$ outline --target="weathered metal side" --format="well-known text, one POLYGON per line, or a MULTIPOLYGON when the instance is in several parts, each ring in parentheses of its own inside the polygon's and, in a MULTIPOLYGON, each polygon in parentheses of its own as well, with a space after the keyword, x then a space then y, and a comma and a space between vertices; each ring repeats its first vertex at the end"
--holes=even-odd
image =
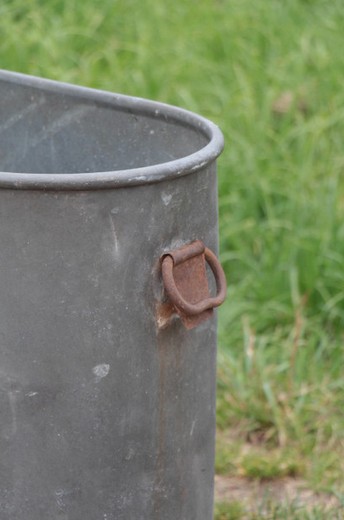
POLYGON ((222 148, 222 135, 215 125, 187 111, 144 100, 87 89, 0 71, 0 504, 0 519, 5 520, 212 520, 215 414, 216 315, 188 331, 177 316, 162 328, 157 321, 156 308, 165 298, 161 274, 161 256, 198 239, 215 252, 217 248, 217 195, 215 161, 222 148))
POLYGON ((216 175, 213 163, 205 170, 179 179, 141 187, 89 192, 59 192, 0 190, 0 291, 2 302, 0 309, 0 503, 2 520, 123 520, 208 520, 212 519, 215 409, 215 375, 216 327, 215 318, 188 332, 178 319, 162 331, 156 328, 155 305, 161 297, 162 286, 158 264, 163 252, 199 237, 214 250, 217 245, 216 175))

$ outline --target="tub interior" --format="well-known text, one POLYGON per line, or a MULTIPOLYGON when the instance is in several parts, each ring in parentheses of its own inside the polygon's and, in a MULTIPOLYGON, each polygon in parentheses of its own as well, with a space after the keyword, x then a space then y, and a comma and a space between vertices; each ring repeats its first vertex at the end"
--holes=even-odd
POLYGON ((209 138, 200 129, 168 117, 153 108, 150 114, 135 111, 135 103, 130 107, 121 107, 100 99, 89 99, 84 95, 79 97, 75 94, 60 93, 4 80, 0 80, 0 171, 5 172, 32 173, 78 173, 125 170, 164 163, 187 156, 201 149, 209 142, 209 138))

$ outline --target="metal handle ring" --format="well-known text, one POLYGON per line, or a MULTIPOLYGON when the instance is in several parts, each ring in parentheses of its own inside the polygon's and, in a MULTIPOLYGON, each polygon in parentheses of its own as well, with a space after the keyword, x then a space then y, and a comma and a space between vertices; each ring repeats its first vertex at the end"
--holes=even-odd
POLYGON ((175 283, 173 274, 174 262, 172 256, 168 255, 164 256, 162 260, 162 276, 167 295, 175 307, 186 315, 194 316, 199 314, 208 309, 214 308, 222 304, 226 296, 226 280, 224 272, 220 263, 215 254, 209 249, 205 247, 204 252, 205 258, 213 273, 217 287, 217 296, 208 298, 196 303, 190 303, 186 301, 180 293, 175 283))

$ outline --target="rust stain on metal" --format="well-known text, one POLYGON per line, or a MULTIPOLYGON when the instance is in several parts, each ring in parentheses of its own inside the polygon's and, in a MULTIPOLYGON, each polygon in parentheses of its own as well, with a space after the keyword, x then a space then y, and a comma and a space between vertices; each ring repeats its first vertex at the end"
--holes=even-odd
POLYGON ((192 329, 205 320, 209 319, 213 313, 213 308, 219 306, 224 300, 226 296, 226 279, 220 264, 216 256, 198 240, 181 248, 174 250, 163 255, 161 261, 162 276, 165 290, 168 298, 167 302, 159 305, 158 312, 158 327, 165 327, 168 323, 173 314, 177 313, 187 329, 192 329), (206 261, 209 265, 215 278, 217 286, 217 293, 215 297, 210 295, 206 269, 206 261))
POLYGON ((156 311, 158 329, 162 329, 166 327, 171 323, 173 316, 177 316, 175 309, 172 303, 168 301, 160 303, 158 303, 156 311))
MULTIPOLYGON (((185 375, 185 362, 183 344, 175 342, 169 330, 161 330, 157 336, 156 350, 159 373, 157 390, 158 396, 157 406, 156 427, 157 438, 156 443, 154 488, 152 498, 152 520, 163 520, 166 512, 172 499, 178 502, 173 506, 179 513, 179 519, 189 496, 191 485, 185 474, 185 455, 189 452, 185 439, 185 403, 183 399, 184 391, 183 386, 185 375), (175 473, 175 479, 172 488, 169 480, 171 467, 175 473), (172 343, 174 348, 165 348, 172 343), (174 394, 178 388, 178 397, 174 394)), ((193 442, 188 438, 188 442, 193 442)))
POLYGON ((161 511, 164 498, 164 492, 166 456, 166 354, 164 350, 164 346, 162 341, 158 341, 157 348, 158 348, 159 370, 159 389, 158 420, 158 440, 156 460, 154 489, 153 500, 153 509, 154 519, 160 520, 161 516, 161 511))

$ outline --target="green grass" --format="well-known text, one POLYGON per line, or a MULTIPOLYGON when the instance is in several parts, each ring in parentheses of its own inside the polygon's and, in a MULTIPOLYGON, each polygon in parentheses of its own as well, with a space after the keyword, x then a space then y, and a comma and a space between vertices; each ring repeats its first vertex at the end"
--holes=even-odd
POLYGON ((220 503, 216 505, 215 512, 215 520, 288 520, 342 520, 342 513, 335 509, 330 509, 322 507, 301 508, 295 504, 282 505, 267 501, 267 502, 262 501, 257 507, 256 511, 251 512, 247 512, 240 502, 220 503))
MULTIPOLYGON (((120 1, 108 0, 98 3, 88 0, 4 0, 0 5, 1 67, 163 101, 186 107, 209 117, 219 124, 225 134, 226 148, 219 162, 221 256, 229 281, 229 298, 220 311, 220 345, 218 387, 218 427, 221 432, 230 432, 229 442, 218 445, 217 470, 231 474, 245 473, 250 478, 278 478, 282 473, 301 475, 312 487, 342 494, 344 462, 344 356, 343 352, 344 328, 344 92, 343 88, 344 66, 344 13, 342 1, 308 0, 171 0, 120 1), (291 467, 283 470, 291 456, 291 467)), ((319 513, 305 517, 288 514, 277 518, 322 518, 319 513)))
POLYGON ((239 439, 232 436, 231 438, 219 435, 218 440, 215 466, 217 474, 224 475, 244 477, 248 479, 256 479, 262 481, 268 481, 285 477, 304 477, 307 470, 303 457, 300 457, 299 449, 295 447, 287 446, 283 448, 279 447, 270 447, 268 442, 262 442, 260 446, 255 445, 253 446, 248 443, 244 443, 239 439))
POLYGON ((215 507, 215 520, 240 520, 245 513, 245 511, 241 503, 237 501, 228 503, 218 503, 215 507))

